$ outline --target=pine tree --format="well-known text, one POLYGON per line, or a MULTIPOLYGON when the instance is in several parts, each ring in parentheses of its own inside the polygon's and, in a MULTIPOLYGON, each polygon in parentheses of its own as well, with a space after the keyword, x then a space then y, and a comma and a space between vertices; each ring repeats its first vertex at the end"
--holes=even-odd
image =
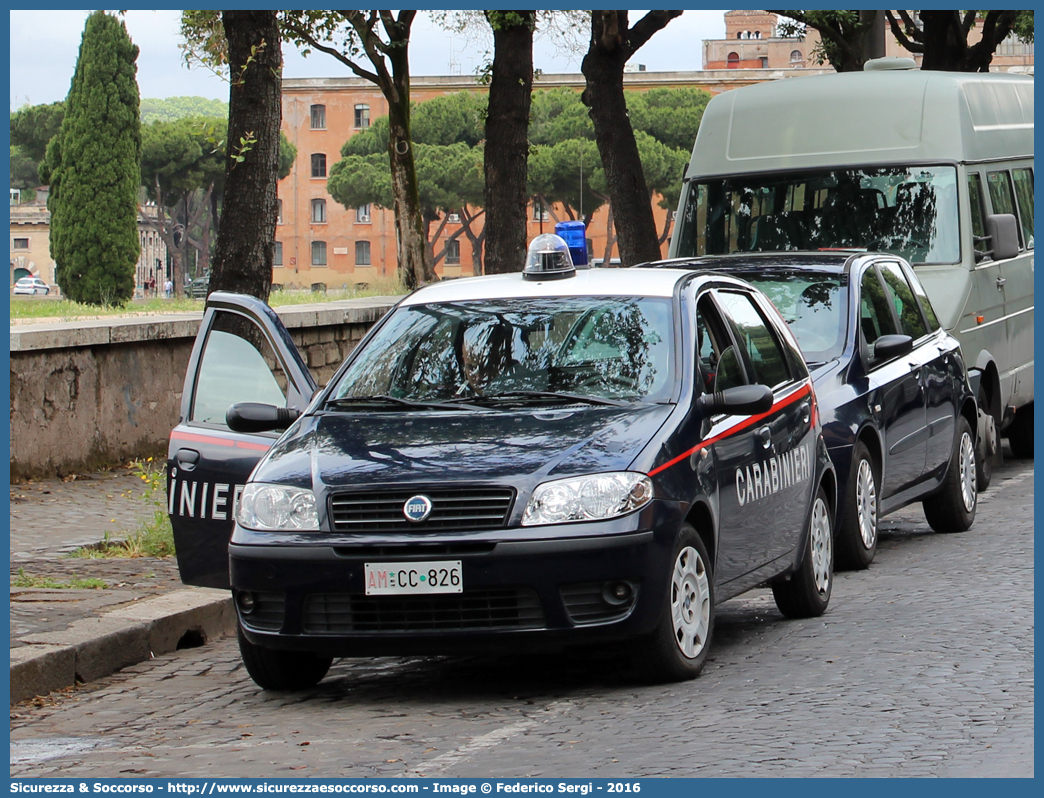
POLYGON ((51 212, 50 247, 57 266, 56 279, 67 298, 90 304, 123 304, 133 295, 135 266, 140 255, 137 196, 140 185, 141 136, 135 62, 139 51, 130 39, 122 20, 98 10, 87 19, 60 132, 49 148, 44 171, 49 173, 51 189, 48 205, 51 212))

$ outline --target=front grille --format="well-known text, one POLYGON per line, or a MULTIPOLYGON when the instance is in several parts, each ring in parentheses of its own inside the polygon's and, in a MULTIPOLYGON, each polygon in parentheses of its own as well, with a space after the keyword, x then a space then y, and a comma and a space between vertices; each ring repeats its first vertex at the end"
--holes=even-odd
POLYGON ((254 609, 248 614, 240 613, 244 625, 251 629, 262 631, 280 631, 282 627, 285 613, 285 598, 283 593, 273 592, 253 592, 254 600, 254 609))
POLYGON ((539 629, 545 626, 543 611, 535 591, 523 589, 471 590, 461 594, 421 596, 367 596, 343 594, 316 594, 307 598, 304 609, 304 632, 314 634, 493 630, 502 629, 539 629))
POLYGON ((332 496, 330 506, 334 530, 340 532, 376 532, 423 531, 443 529, 496 529, 504 526, 514 497, 514 490, 510 488, 474 488, 462 487, 337 493, 332 496), (431 515, 422 522, 409 522, 402 513, 406 500, 418 495, 428 496, 432 503, 431 515))
POLYGON ((626 600, 611 603, 603 597, 608 582, 596 582, 594 583, 579 583, 561 586, 560 591, 565 607, 573 623, 577 625, 585 625, 608 622, 625 618, 634 606, 637 595, 637 585, 630 583, 632 592, 626 600))
POLYGON ((347 546, 334 548, 335 553, 341 557, 363 559, 393 558, 398 561, 410 561, 418 559, 425 559, 469 556, 487 554, 495 549, 497 543, 451 543, 447 544, 425 543, 413 541, 401 544, 347 546))

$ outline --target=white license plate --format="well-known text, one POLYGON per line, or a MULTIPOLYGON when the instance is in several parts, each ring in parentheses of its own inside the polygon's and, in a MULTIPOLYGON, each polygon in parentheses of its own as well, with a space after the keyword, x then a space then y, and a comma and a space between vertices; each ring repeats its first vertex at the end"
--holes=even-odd
POLYGON ((364 563, 365 591, 366 595, 415 595, 462 592, 462 573, 460 561, 433 561, 433 562, 393 563, 364 563))

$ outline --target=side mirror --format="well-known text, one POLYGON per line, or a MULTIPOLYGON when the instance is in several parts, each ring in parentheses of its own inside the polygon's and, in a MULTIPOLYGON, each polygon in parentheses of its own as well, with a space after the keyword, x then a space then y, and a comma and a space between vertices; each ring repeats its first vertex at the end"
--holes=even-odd
POLYGON ((876 361, 884 361, 901 356, 911 351, 913 347, 913 337, 906 335, 890 334, 881 336, 875 341, 873 349, 873 356, 876 361))
POLYGON ((720 414, 735 415, 752 415, 767 412, 773 405, 773 395, 771 389, 764 385, 756 384, 732 387, 720 392, 701 395, 697 401, 698 406, 705 410, 708 415, 720 414))
POLYGON ((263 432, 287 428, 294 421, 300 416, 300 411, 294 408, 282 407, 259 403, 245 402, 232 405, 226 413, 226 423, 232 431, 243 433, 250 433, 263 432))
POLYGON ((1019 241, 1016 217, 1012 214, 993 214, 986 217, 986 230, 991 246, 988 252, 995 261, 1013 258, 1019 254, 1019 241))

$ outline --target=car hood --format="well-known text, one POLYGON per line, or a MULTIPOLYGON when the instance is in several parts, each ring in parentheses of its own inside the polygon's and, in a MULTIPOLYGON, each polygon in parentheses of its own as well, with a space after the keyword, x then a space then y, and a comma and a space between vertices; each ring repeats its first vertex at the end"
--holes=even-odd
POLYGON ((530 477, 543 478, 627 469, 672 412, 673 405, 646 404, 623 407, 576 406, 502 411, 324 413, 302 419, 293 431, 276 443, 251 480, 313 487, 441 481, 528 482, 530 477))

